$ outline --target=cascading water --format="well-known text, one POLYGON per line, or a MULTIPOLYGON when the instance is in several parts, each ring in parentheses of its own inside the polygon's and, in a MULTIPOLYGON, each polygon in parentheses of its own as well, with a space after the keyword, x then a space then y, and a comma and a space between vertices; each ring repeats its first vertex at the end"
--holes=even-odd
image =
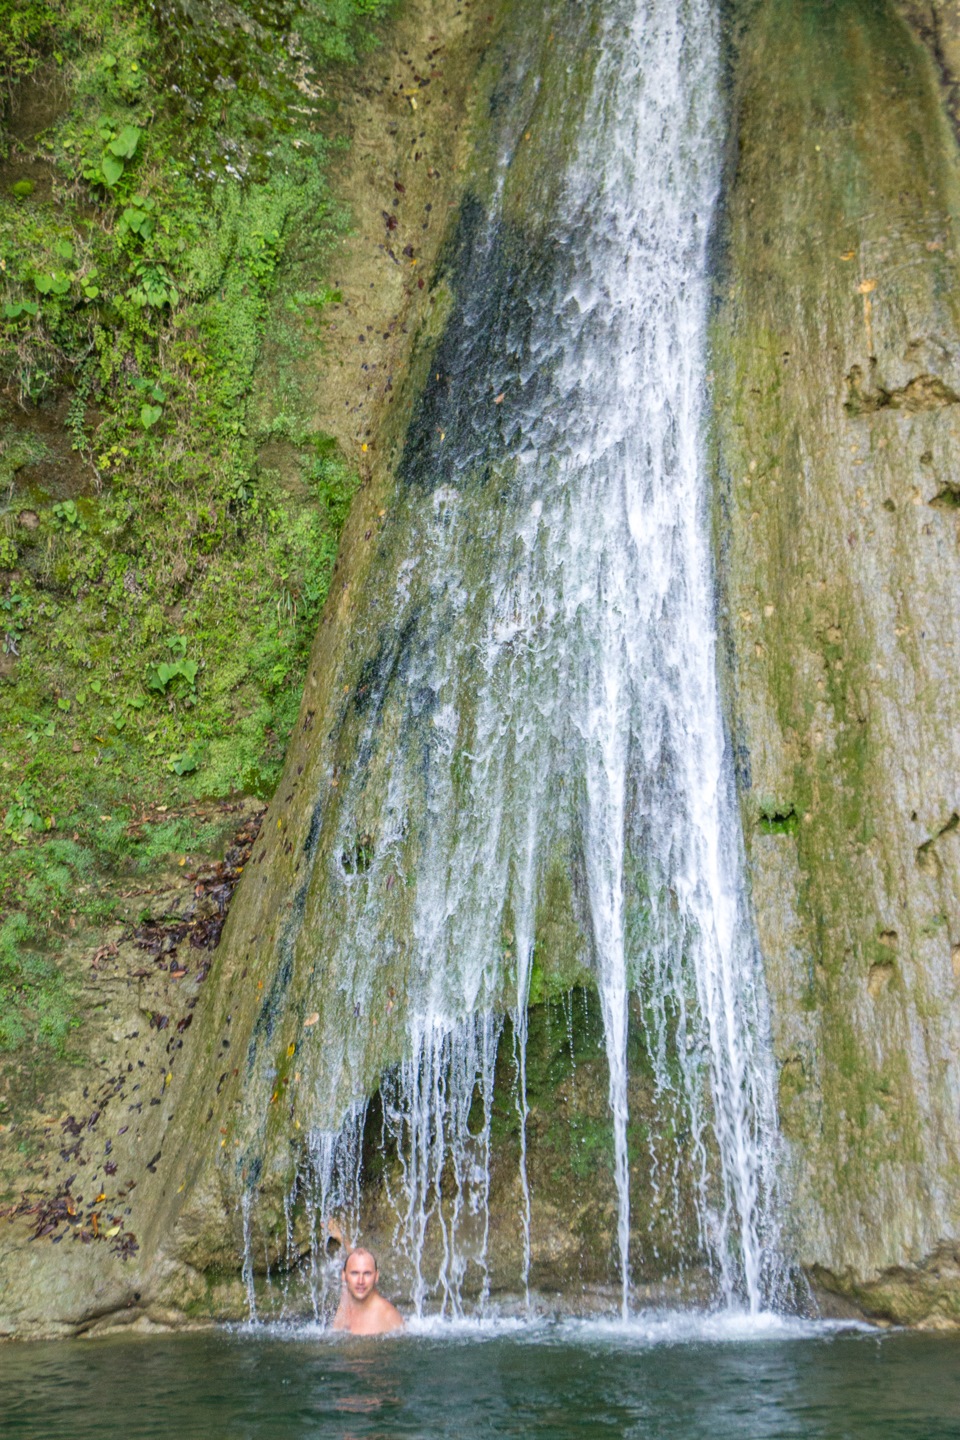
POLYGON ((298 1177, 322 1232, 335 1211, 359 1225, 363 1120, 367 1098, 379 1083, 383 1136, 401 1158, 389 1193, 418 1311, 431 1297, 450 1313, 488 1290, 491 1122, 497 1050, 509 1025, 515 1054, 523 1263, 517 1287, 529 1289, 531 1203, 526 1171, 526 1042, 531 975, 551 962, 541 939, 548 876, 565 870, 583 956, 600 998, 612 1119, 621 1302, 626 1313, 631 1293, 631 1170, 646 1165, 660 1194, 680 1186, 679 1135, 692 1181, 698 1238, 720 1301, 758 1309, 775 1298, 779 1262, 773 1213, 775 1117, 761 969, 746 909, 736 802, 718 695, 703 448, 708 240, 719 179, 718 22, 712 0, 600 0, 575 8, 592 56, 589 83, 546 104, 522 54, 514 59, 514 115, 500 126, 489 204, 464 210, 454 308, 401 462, 400 494, 382 543, 374 651, 356 692, 354 759, 322 813, 310 857, 322 895, 303 924, 314 956, 310 995, 321 1016, 301 1059, 312 1100, 310 1154, 298 1177), (564 164, 548 176, 522 180, 530 213, 541 206, 532 238, 518 221, 511 186, 531 123, 543 125, 560 109, 570 136, 564 164), (630 1153, 628 1043, 631 1009, 640 1014, 662 1123, 646 1154, 630 1153))

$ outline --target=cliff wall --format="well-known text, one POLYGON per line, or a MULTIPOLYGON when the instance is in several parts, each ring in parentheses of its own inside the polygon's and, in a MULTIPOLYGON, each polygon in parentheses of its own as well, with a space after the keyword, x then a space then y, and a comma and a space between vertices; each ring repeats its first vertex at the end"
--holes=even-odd
MULTIPOLYGON (((960 220, 957 149, 960 4, 851 0, 758 0, 735 9, 730 70, 730 133, 713 322, 715 531, 728 704, 757 924, 772 997, 790 1240, 823 1305, 927 1325, 960 1324, 960 739, 954 700, 960 654, 960 295, 955 230, 960 220)), ((133 943, 112 932, 108 999, 96 966, 87 983, 98 1020, 77 1035, 77 1067, 47 1108, 4 1135, 4 1163, 38 1205, 54 1206, 82 1156, 93 1179, 81 1217, 43 1213, 24 1207, 4 1227, 0 1260, 0 1333, 55 1334, 243 1314, 241 1184, 231 1153, 242 1148, 242 1062, 254 1027, 282 1010, 283 936, 311 814, 296 803, 310 783, 337 786, 336 760, 313 741, 332 732, 340 692, 361 663, 352 626, 383 525, 403 433, 451 302, 444 283, 431 284, 461 201, 481 60, 496 26, 456 5, 409 3, 390 32, 371 78, 338 98, 352 116, 353 147, 336 180, 353 211, 355 232, 336 241, 322 333, 288 312, 269 329, 252 404, 265 443, 259 459, 295 487, 297 457, 278 420, 295 387, 314 432, 332 437, 362 481, 347 525, 284 775, 251 855, 223 947, 214 955, 206 988, 176 1014, 170 975, 139 976, 133 943), (86 1229, 88 1243, 57 1244, 123 1181, 123 1235, 136 1233, 139 1248, 127 1254, 86 1229), (152 1070, 149 1101, 116 1091, 101 1105, 89 1082, 122 1042, 123 1071, 152 1070)), ((531 1174, 535 1192, 535 1281, 600 1284, 611 1272, 613 1212, 603 1064, 586 1020, 576 1039, 581 1113, 574 1113, 572 1073, 543 1006, 531 1102, 531 1174)), ((308 285, 312 255, 291 246, 280 301, 308 285)), ((502 1176, 515 1174, 516 1123, 502 1116, 502 1176)), ((515 1180, 503 1178, 498 1215, 517 1217, 515 1180)), ((517 1273, 516 1226, 503 1240, 502 1275, 517 1273)), ((277 1030, 278 1088, 296 1078, 277 1030)), ((180 895, 162 903, 193 924, 180 895)), ((634 1104, 644 1123, 643 1075, 634 1104)))
MULTIPOLYGON (((889 5, 770 0, 752 9, 737 61, 723 260, 714 331, 718 470, 716 516, 730 666, 731 708, 757 924, 768 969, 780 1079, 780 1117, 790 1156, 791 1225, 798 1256, 818 1285, 896 1319, 946 1323, 958 1319, 960 1054, 960 804, 957 787, 960 740, 953 701, 958 665, 960 378, 956 147, 948 116, 952 72, 889 5)), ((938 17, 950 22, 957 7, 904 6, 909 19, 938 17)), ((945 56, 957 42, 939 31, 945 56)))

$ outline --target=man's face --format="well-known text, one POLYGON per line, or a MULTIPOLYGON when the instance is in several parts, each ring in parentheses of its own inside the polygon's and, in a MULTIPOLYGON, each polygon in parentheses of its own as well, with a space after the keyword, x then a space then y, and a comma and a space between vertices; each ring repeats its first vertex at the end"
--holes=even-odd
POLYGON ((343 1273, 345 1285, 351 1297, 358 1302, 363 1302, 373 1290, 377 1281, 378 1273, 372 1256, 363 1252, 358 1252, 349 1258, 343 1273))

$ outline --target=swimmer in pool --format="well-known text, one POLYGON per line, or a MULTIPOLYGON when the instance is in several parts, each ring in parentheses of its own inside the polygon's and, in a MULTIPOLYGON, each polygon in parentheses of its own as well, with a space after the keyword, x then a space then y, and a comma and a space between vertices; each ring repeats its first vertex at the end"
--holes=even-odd
POLYGON ((377 1291, 378 1271, 375 1259, 371 1252, 361 1247, 350 1250, 344 1263, 342 1273, 342 1294, 332 1328, 358 1335, 376 1335, 395 1331, 403 1327, 405 1321, 396 1308, 377 1291))

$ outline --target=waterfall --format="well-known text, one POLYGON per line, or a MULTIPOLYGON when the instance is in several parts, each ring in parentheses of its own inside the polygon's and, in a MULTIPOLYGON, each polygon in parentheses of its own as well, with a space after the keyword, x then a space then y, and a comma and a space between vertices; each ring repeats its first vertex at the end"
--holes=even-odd
POLYGON ((548 876, 565 869, 583 960, 602 1009, 616 1188, 620 1306, 631 1304, 631 1168, 647 1167, 660 1194, 680 1187, 680 1138, 699 1236, 718 1302, 758 1309, 774 1300, 779 1263, 774 1210, 776 1123, 762 971, 750 925, 731 760, 719 703, 705 461, 707 250, 720 173, 719 28, 713 0, 590 0, 574 9, 590 54, 588 80, 555 97, 547 103, 530 52, 513 57, 512 103, 495 132, 489 201, 465 206, 453 269, 454 307, 407 440, 364 637, 368 655, 353 702, 354 760, 339 776, 310 859, 321 898, 308 906, 311 1000, 321 1016, 301 1060, 313 1095, 310 1156, 301 1173, 324 1239, 332 1199, 360 1216, 363 1107, 379 1084, 382 1138, 401 1158, 390 1188, 398 1246, 410 1265, 413 1304, 460 1313, 467 1294, 487 1296, 491 1125, 497 1056, 509 1031, 513 1045, 523 1259, 516 1287, 530 1296, 531 1196, 526 1172, 528 1003, 534 970, 551 965, 540 937, 548 876), (663 1122, 643 1153, 631 1153, 628 1048, 630 1023, 642 1025, 663 1122), (560 110, 567 129, 562 164, 531 166, 524 149, 560 110))

